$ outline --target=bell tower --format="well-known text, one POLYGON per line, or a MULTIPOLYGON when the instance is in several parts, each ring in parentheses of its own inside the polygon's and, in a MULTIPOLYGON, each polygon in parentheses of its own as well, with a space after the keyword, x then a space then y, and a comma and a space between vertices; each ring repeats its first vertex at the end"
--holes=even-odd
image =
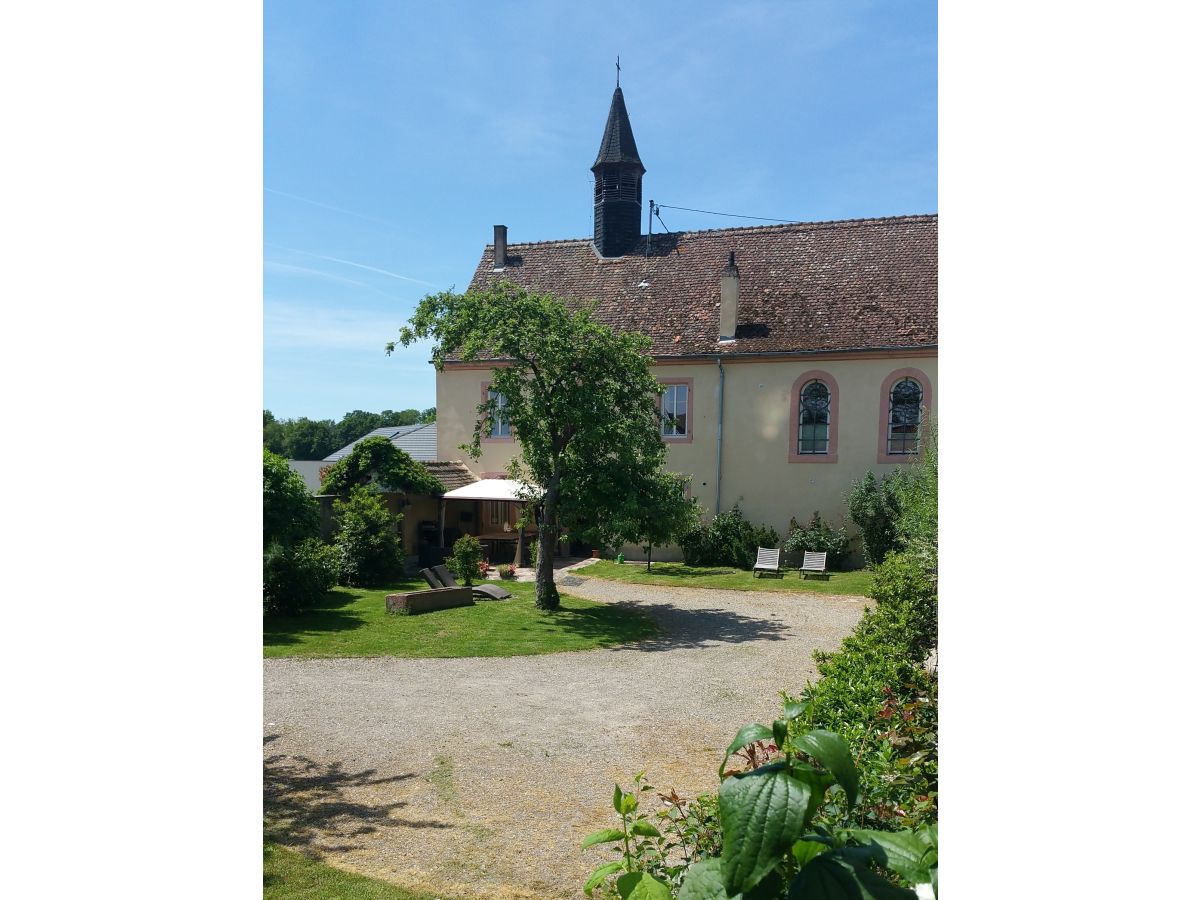
POLYGON ((594 244, 602 257, 614 257, 626 255, 640 238, 642 199, 642 178, 646 170, 639 157, 619 81, 612 98, 608 117, 597 158, 591 169, 594 175, 594 244))

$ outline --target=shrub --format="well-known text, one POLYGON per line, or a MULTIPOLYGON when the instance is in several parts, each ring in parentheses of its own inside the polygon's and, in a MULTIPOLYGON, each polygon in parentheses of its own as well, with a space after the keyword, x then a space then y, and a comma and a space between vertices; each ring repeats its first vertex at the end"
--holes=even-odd
POLYGON ((419 494, 440 495, 445 490, 440 481, 424 466, 383 436, 361 440, 348 455, 331 466, 323 477, 322 493, 345 495, 355 486, 367 486, 375 478, 381 488, 392 491, 419 494))
POLYGON ((351 489, 348 498, 334 502, 334 510, 339 528, 334 543, 337 550, 342 582, 352 586, 379 586, 400 575, 403 570, 404 558, 400 540, 396 532, 400 516, 389 513, 381 497, 367 488, 357 486, 351 489))
POLYGON ((337 554, 334 548, 314 539, 308 539, 290 547, 279 543, 270 544, 264 553, 263 574, 263 590, 264 612, 272 614, 296 614, 310 609, 336 584, 338 576, 337 554))
POLYGON ((861 531, 863 549, 867 564, 872 567, 882 562, 887 553, 898 547, 897 522, 900 515, 901 501, 900 496, 904 475, 897 471, 878 479, 869 471, 862 480, 854 482, 846 497, 850 518, 861 531))
POLYGON ((511 564, 502 564, 498 566, 498 573, 501 579, 513 579, 515 576, 515 567, 511 564))
POLYGON ((787 553, 818 552, 827 552, 827 568, 839 569, 848 553, 849 539, 844 527, 834 528, 821 519, 819 512, 814 511, 811 519, 807 525, 800 526, 794 518, 791 521, 789 534, 782 547, 787 553))
POLYGON ((276 543, 287 546, 317 535, 319 518, 319 505, 306 486, 301 476, 289 467, 286 459, 263 448, 263 548, 276 543))
POLYGON ((589 897, 600 886, 607 896, 669 900, 680 883, 677 897, 689 900, 741 897, 828 900, 835 898, 916 900, 918 894, 895 883, 919 884, 936 897, 938 846, 936 825, 892 833, 853 827, 849 817, 860 797, 860 779, 850 745, 840 734, 799 726, 805 712, 804 704, 789 701, 771 727, 755 723, 742 727, 726 750, 726 763, 735 752, 751 760, 751 765, 739 771, 726 770, 723 761, 716 813, 719 832, 713 835, 712 850, 673 867, 662 850, 673 844, 640 808, 640 793, 650 789, 638 775, 632 793, 615 787, 612 803, 622 826, 591 833, 580 848, 616 843, 618 858, 596 868, 583 888, 589 897), (837 797, 846 815, 824 826, 816 815, 837 797))
POLYGON ((709 524, 699 523, 679 536, 679 544, 683 552, 685 564, 692 566, 732 566, 749 570, 754 565, 758 547, 774 548, 779 546, 779 536, 773 527, 765 526, 756 526, 745 519, 739 507, 735 505, 731 510, 716 515, 709 524))
MULTIPOLYGON (((483 561, 483 552, 481 544, 475 536, 467 534, 460 537, 453 546, 452 554, 447 560, 447 565, 465 585, 472 585, 481 575, 480 565, 483 561)), ((486 569, 481 570, 486 573, 486 569)))

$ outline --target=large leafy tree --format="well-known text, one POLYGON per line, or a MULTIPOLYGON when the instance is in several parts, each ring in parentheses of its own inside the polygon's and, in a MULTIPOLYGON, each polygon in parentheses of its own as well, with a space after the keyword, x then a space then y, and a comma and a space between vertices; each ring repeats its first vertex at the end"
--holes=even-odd
POLYGON ((438 495, 444 491, 442 484, 423 466, 385 437, 379 436, 360 441, 348 455, 331 466, 322 480, 321 491, 326 494, 348 495, 354 487, 375 483, 382 489, 401 493, 438 495))
MULTIPOLYGON (((630 484, 658 470, 665 457, 655 400, 660 389, 652 374, 648 337, 633 333, 620 333, 592 320, 589 308, 570 308, 554 295, 528 292, 508 282, 461 294, 446 292, 424 297, 408 325, 400 329, 399 344, 432 338, 434 364, 440 371, 448 358, 496 361, 491 387, 505 398, 504 413, 521 448, 509 471, 536 488, 535 511, 539 529, 535 600, 540 609, 557 609, 560 600, 553 579, 553 550, 561 526, 592 534, 614 533, 630 484)), ((468 450, 478 459, 481 439, 496 411, 496 400, 490 397, 477 408, 481 414, 468 450)))

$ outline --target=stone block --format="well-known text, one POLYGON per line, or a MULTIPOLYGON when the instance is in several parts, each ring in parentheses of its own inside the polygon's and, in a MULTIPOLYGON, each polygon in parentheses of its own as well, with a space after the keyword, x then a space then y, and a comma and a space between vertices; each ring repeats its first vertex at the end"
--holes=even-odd
POLYGON ((467 587, 455 587, 390 594, 386 596, 386 607, 388 612, 403 614, 413 614, 470 605, 474 605, 471 588, 467 587))

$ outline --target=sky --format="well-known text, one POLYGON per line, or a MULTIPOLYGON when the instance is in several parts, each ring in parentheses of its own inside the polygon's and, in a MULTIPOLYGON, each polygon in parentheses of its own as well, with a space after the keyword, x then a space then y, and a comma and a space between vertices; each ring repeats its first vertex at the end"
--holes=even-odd
MULTIPOLYGON (((642 196, 659 204, 768 218, 813 221, 937 212, 937 6, 931 2, 566 3, 268 2, 264 5, 263 404, 279 418, 339 419, 348 411, 434 407, 435 383, 427 346, 400 348, 389 358, 383 350, 426 293, 466 288, 495 223, 509 226, 509 242, 591 237, 591 172, 615 84, 618 53, 621 84, 640 154, 647 169, 642 196)), ((755 221, 664 209, 661 218, 672 231, 752 225, 755 221)))

